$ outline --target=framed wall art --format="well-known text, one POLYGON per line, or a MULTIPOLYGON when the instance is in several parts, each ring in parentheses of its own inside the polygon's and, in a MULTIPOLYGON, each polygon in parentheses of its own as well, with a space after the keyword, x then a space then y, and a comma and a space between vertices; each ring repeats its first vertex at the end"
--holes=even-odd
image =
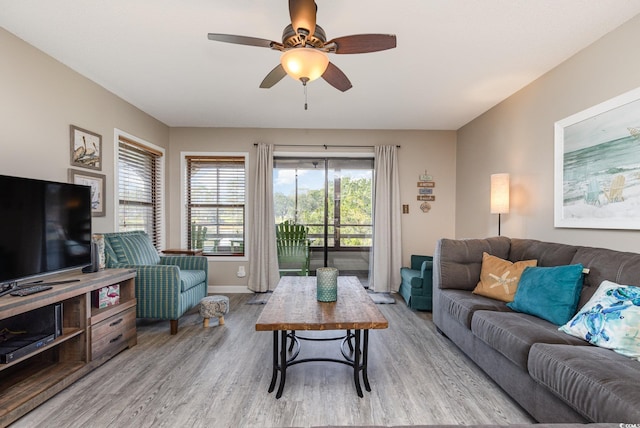
POLYGON ((98 170, 102 169, 101 159, 102 157, 102 144, 101 135, 92 132, 70 124, 70 152, 71 158, 70 162, 72 166, 80 167, 98 170))
POLYGON ((640 229, 640 88, 638 88, 559 121, 555 123, 555 144, 554 227, 613 229, 640 229))
POLYGON ((91 189, 91 206, 92 216, 97 217, 105 216, 105 205, 106 183, 106 178, 104 174, 98 174, 92 172, 70 169, 68 171, 68 180, 70 183, 89 186, 91 189))

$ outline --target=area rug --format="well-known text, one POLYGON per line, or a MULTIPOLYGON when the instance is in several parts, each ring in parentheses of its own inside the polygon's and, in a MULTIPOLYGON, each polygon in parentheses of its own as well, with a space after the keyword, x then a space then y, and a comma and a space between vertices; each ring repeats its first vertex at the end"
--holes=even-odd
POLYGON ((379 304, 395 304, 395 299, 389 294, 391 293, 378 293, 370 291, 368 293, 374 302, 374 303, 379 304))
POLYGON ((263 292, 259 293, 254 293, 252 297, 246 302, 246 304, 251 305, 259 305, 266 304, 271 296, 272 292, 263 292))

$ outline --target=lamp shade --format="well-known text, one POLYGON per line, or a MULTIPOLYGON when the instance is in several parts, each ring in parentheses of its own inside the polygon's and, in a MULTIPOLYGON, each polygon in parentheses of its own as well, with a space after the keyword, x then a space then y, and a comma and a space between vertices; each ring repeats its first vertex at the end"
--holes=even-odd
POLYGON ((491 213, 496 214, 500 214, 509 213, 509 174, 505 173, 491 174, 491 213))
POLYGON ((290 49, 284 52, 281 57, 281 64, 288 75, 297 80, 302 80, 303 82, 315 80, 322 76, 327 68, 329 62, 329 58, 324 52, 311 48, 300 47, 290 49))

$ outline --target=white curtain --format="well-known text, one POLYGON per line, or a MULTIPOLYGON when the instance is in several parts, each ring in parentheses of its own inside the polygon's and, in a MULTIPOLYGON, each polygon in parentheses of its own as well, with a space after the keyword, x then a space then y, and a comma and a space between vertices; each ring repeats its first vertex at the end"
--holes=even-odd
POLYGON ((257 165, 255 177, 252 230, 252 238, 249 250, 250 261, 249 266, 248 289, 257 292, 274 291, 279 281, 279 274, 276 244, 275 221, 273 202, 273 145, 263 144, 257 144, 257 165))
POLYGON ((373 227, 373 240, 370 275, 370 287, 376 292, 385 292, 398 291, 400 283, 400 270, 402 261, 401 252, 401 206, 399 176, 397 157, 397 146, 375 146, 375 173, 373 227))

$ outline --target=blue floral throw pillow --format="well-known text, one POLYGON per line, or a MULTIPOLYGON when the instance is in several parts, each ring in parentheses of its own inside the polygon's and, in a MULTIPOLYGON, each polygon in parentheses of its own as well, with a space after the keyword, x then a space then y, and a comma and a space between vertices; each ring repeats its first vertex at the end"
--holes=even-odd
POLYGON ((594 345, 613 350, 623 355, 640 360, 640 287, 617 284, 609 281, 603 281, 592 297, 569 322, 558 329, 564 332, 583 339, 594 345))

